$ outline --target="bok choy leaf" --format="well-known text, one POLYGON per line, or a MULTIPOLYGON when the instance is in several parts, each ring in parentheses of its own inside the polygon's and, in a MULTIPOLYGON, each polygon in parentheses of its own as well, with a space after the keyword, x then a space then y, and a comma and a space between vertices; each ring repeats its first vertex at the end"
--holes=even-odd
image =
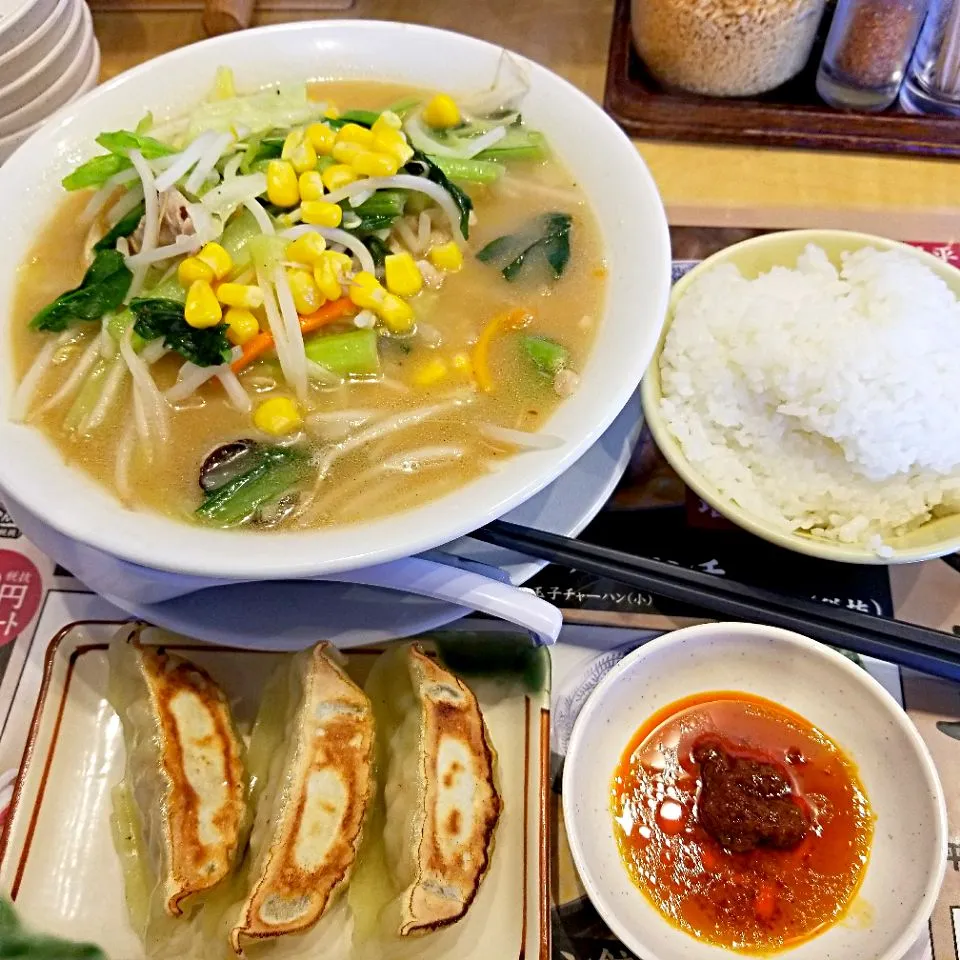
POLYGON ((292 447, 263 447, 257 446, 250 451, 248 458, 250 467, 224 484, 209 492, 196 512, 197 516, 215 525, 224 527, 241 523, 249 519, 262 507, 275 500, 305 477, 309 462, 302 452, 292 447))
POLYGON ((482 262, 495 265, 507 281, 515 281, 522 273, 537 253, 544 255, 555 278, 559 278, 563 273, 570 258, 570 231, 573 217, 563 213, 547 213, 536 218, 529 226, 517 233, 500 237, 487 244, 476 255, 482 262))
POLYGON ((164 298, 134 298, 130 304, 130 309, 136 318, 134 324, 134 332, 148 342, 162 337, 167 347, 198 366, 217 366, 230 361, 232 348, 226 337, 227 323, 220 323, 210 328, 198 329, 191 326, 185 321, 183 304, 175 300, 164 298))
POLYGON ((117 240, 122 237, 128 237, 136 230, 145 212, 145 204, 141 203, 117 222, 94 246, 94 251, 111 250, 115 248, 117 240))
POLYGON ((73 323, 99 320, 106 313, 120 306, 130 286, 133 274, 125 264, 124 257, 116 250, 102 249, 97 251, 93 262, 77 288, 66 292, 36 314, 29 324, 35 330, 61 332, 73 323))

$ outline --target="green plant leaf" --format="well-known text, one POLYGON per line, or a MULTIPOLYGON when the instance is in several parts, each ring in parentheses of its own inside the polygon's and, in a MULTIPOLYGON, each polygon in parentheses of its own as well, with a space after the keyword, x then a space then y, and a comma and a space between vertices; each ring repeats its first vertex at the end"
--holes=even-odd
POLYGON ((114 249, 119 238, 130 236, 137 228, 145 212, 145 203, 140 203, 136 208, 126 215, 111 228, 94 246, 94 251, 114 249))
POLYGON ((185 320, 183 304, 175 300, 164 298, 134 298, 129 306, 135 317, 134 331, 147 342, 163 337, 164 345, 198 366, 217 366, 230 361, 232 348, 226 337, 227 324, 221 323, 209 328, 199 329, 190 326, 185 320))
POLYGON ((96 252, 95 259, 78 287, 63 294, 36 314, 29 325, 36 330, 61 332, 75 322, 95 321, 120 305, 127 293, 132 279, 132 273, 126 265, 123 257, 117 250, 101 249, 96 252))

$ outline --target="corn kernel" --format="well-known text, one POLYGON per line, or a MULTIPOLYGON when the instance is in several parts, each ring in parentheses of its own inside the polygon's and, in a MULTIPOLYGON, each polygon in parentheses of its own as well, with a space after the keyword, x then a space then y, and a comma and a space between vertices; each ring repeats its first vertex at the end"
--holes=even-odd
POLYGON ((226 334, 228 340, 234 345, 241 346, 245 344, 260 332, 259 322, 255 316, 250 310, 240 307, 230 307, 222 317, 229 327, 226 334))
POLYGON ((302 235, 294 240, 287 246, 286 253, 288 259, 302 264, 314 265, 320 262, 326 249, 326 242, 323 236, 318 233, 311 231, 302 235))
POLYGON ((448 367, 445 361, 439 357, 433 357, 422 364, 413 372, 412 379, 415 385, 422 388, 432 386, 444 379, 448 373, 448 367))
POLYGON ((322 304, 321 295, 314 278, 307 269, 287 269, 286 274, 291 290, 295 306, 299 314, 306 315, 315 312, 322 304))
POLYGON ((266 400, 258 406, 253 416, 254 424, 265 433, 276 436, 286 435, 296 430, 301 426, 302 418, 295 402, 287 397, 274 397, 266 400))
POLYGON ((452 357, 452 366, 456 371, 469 378, 473 378, 474 374, 472 361, 467 353, 459 352, 452 357))
POLYGON ((337 190, 354 182, 358 179, 357 175, 350 166, 343 164, 335 164, 322 171, 321 176, 324 185, 328 191, 337 190))
POLYGON ((207 265, 213 272, 217 280, 221 279, 229 274, 233 268, 233 261, 228 252, 219 243, 211 242, 204 245, 196 256, 198 260, 207 265))
POLYGON ((378 312, 386 325, 394 334, 401 334, 409 332, 413 328, 414 322, 414 311, 407 302, 393 294, 387 292, 384 296, 378 312))
POLYGON ((363 270, 354 275, 349 290, 349 297, 354 304, 364 309, 370 309, 379 314, 379 309, 387 293, 374 275, 363 270))
POLYGON ((270 160, 267 167, 267 195, 271 203, 281 207, 294 207, 300 200, 296 171, 290 162, 282 159, 278 160, 270 160))
POLYGON ((457 272, 463 267, 463 256, 462 252, 455 242, 451 241, 444 244, 433 246, 428 252, 427 256, 430 263, 437 268, 445 272, 457 272))
POLYGON ((333 266, 336 273, 340 276, 353 265, 351 256, 345 253, 336 251, 327 251, 324 256, 333 266))
POLYGON ((324 118, 332 120, 338 120, 341 114, 338 107, 335 104, 329 103, 324 113, 324 118))
POLYGON ((395 111, 385 110, 384 109, 373 124, 371 128, 374 135, 385 130, 399 131, 402 127, 402 119, 395 111))
POLYGON ((374 124, 374 132, 373 149, 378 152, 393 157, 399 165, 404 165, 411 159, 414 151, 407 141, 403 133, 388 126, 378 130, 374 124))
POLYGON ((209 283, 214 279, 213 269, 207 264, 195 257, 188 257, 179 264, 177 272, 179 284, 187 289, 194 281, 203 280, 209 283))
POLYGON ((324 193, 324 188, 321 176, 319 172, 315 170, 310 170, 300 174, 298 183, 301 200, 317 200, 321 199, 324 193))
POLYGON ((313 147, 318 156, 329 156, 336 141, 336 135, 332 128, 323 123, 314 123, 307 127, 305 132, 307 138, 313 147))
POLYGON ((404 297, 411 297, 420 292, 423 284, 423 278, 410 252, 403 252, 398 254, 387 255, 384 262, 386 287, 391 293, 404 297))
POLYGON ((333 158, 340 163, 352 166, 357 156, 363 153, 369 152, 365 146, 354 142, 337 142, 334 146, 332 152, 333 158))
POLYGON ((244 308, 250 310, 262 307, 264 303, 264 294, 259 286, 231 282, 219 284, 216 289, 216 295, 219 302, 224 305, 230 307, 244 308))
POLYGON ((373 139, 373 132, 367 128, 355 123, 347 123, 341 127, 337 134, 337 143, 354 143, 368 148, 372 145, 373 139))
POLYGON ((361 149, 349 163, 357 173, 363 176, 374 177, 389 177, 397 174, 399 167, 398 161, 391 155, 387 153, 379 153, 369 150, 361 149))
POLYGON ((209 282, 202 280, 196 280, 191 285, 188 291, 184 308, 185 320, 191 326, 197 329, 202 329, 216 326, 222 319, 222 309, 209 282))
POLYGON ((461 120, 460 111, 455 101, 449 96, 445 94, 436 94, 428 103, 423 112, 423 119, 430 126, 436 129, 448 128, 458 125, 461 120))
POLYGON ((325 255, 314 267, 314 279, 320 294, 326 300, 336 300, 342 296, 342 288, 334 262, 325 255))
POLYGON ((301 213, 303 221, 308 224, 334 228, 340 226, 343 211, 339 205, 322 200, 306 201, 301 205, 301 213))
POLYGON ((317 153, 310 140, 306 138, 302 130, 293 130, 287 135, 282 149, 281 158, 290 162, 298 174, 315 168, 317 160, 317 153))

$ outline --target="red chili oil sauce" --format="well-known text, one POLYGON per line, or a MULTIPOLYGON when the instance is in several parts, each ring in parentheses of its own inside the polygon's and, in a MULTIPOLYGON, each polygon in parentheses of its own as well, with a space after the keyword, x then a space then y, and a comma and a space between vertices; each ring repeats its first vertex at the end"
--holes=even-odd
POLYGON ((637 730, 621 757, 610 786, 613 827, 623 861, 634 883, 671 923, 701 940, 746 953, 771 953, 807 940, 837 921, 851 905, 865 874, 875 821, 854 764, 828 736, 798 715, 773 702, 745 693, 722 691, 701 694, 675 702, 657 712, 637 730), (703 783, 700 767, 693 759, 694 746, 707 737, 732 756, 775 764, 789 782, 790 796, 809 812, 810 826, 798 844, 787 850, 761 845, 747 852, 731 853, 698 821, 697 810, 703 783))

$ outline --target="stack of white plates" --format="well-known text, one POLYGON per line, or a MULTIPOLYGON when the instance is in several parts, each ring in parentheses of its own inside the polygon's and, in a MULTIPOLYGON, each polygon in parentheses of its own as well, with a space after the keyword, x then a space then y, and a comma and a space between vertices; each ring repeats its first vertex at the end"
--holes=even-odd
POLYGON ((92 18, 84 0, 0 0, 0 162, 4 161, 49 116, 96 85, 100 66, 100 53, 93 29, 92 18))

